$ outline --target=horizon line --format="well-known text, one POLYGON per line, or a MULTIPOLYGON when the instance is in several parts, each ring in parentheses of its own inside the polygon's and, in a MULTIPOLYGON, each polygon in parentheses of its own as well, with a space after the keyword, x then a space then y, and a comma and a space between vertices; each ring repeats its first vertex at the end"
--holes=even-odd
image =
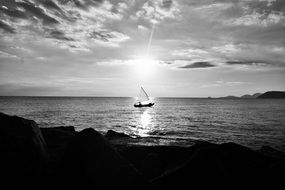
MULTIPOLYGON (((44 95, 8 95, 0 95, 0 98, 5 97, 28 97, 33 98, 31 97, 44 98, 137 98, 137 96, 58 96, 50 95, 52 96, 44 95)), ((163 96, 155 97, 149 96, 152 98, 175 98, 188 99, 186 98, 193 99, 229 99, 241 98, 243 95, 242 96, 226 95, 227 96, 211 97, 213 96, 202 97, 198 97, 174 96, 163 96)), ((262 93, 261 93, 259 94, 264 94, 262 93)), ((246 93, 245 95, 247 95, 246 93)))
MULTIPOLYGON (((59 96, 55 95, 57 96, 51 95, 0 95, 0 97, 60 97, 65 98, 63 97, 70 98, 68 97, 73 98, 71 97, 78 98, 135 98, 138 96, 64 96, 66 95, 61 96, 61 95, 59 96)), ((155 97, 149 96, 152 98, 219 98, 217 97, 213 97, 209 96, 205 97, 193 97, 177 96, 163 96, 155 97)))

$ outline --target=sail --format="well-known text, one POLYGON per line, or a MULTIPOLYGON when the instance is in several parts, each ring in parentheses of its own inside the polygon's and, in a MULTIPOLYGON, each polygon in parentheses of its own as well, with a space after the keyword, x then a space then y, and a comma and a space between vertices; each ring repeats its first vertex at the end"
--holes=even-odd
POLYGON ((142 102, 149 101, 149 98, 147 94, 141 86, 141 89, 137 100, 138 102, 142 102))

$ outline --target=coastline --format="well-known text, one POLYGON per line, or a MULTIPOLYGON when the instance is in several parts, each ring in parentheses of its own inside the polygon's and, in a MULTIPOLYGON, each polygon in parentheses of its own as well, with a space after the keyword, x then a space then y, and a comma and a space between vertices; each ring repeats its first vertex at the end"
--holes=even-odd
POLYGON ((138 143, 143 139, 134 139, 126 134, 109 131, 104 135, 90 128, 77 132, 73 126, 67 126, 51 128, 39 128, 34 121, 14 116, 10 116, 0 113, 1 133, 1 159, 3 182, 16 185, 15 181, 20 181, 22 185, 30 186, 32 184, 37 184, 46 187, 86 187, 91 186, 101 189, 111 189, 116 188, 131 189, 139 187, 135 189, 181 189, 185 187, 213 187, 237 189, 244 187, 273 187, 282 184, 282 174, 285 170, 285 154, 270 147, 264 147, 256 151, 234 143, 215 144, 207 142, 197 141, 185 146, 177 146, 165 145, 149 146, 144 141, 144 145, 138 143))

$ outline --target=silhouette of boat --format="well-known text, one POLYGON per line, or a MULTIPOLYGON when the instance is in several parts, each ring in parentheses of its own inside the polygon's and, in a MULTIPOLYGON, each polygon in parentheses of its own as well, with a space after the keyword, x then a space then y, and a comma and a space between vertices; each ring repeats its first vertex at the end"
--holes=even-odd
POLYGON ((154 105, 154 104, 152 101, 151 103, 148 95, 142 87, 141 88, 137 101, 134 105, 134 107, 150 107, 154 105))

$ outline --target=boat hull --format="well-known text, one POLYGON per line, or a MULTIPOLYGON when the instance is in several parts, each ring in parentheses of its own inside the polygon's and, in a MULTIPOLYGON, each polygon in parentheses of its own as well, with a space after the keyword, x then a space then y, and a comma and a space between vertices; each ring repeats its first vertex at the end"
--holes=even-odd
POLYGON ((155 104, 153 103, 150 103, 146 104, 134 104, 134 107, 151 107, 155 104))

